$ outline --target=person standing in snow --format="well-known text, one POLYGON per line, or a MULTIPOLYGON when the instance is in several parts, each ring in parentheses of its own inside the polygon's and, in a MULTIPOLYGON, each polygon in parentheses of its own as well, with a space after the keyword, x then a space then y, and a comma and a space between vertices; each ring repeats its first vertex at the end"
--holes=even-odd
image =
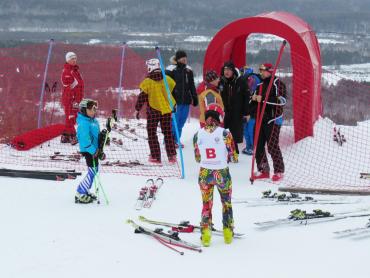
POLYGON ((212 230, 212 217, 213 195, 214 187, 216 187, 221 197, 223 219, 222 217, 223 226, 224 240, 226 244, 231 244, 233 237, 234 221, 231 201, 232 187, 232 181, 228 166, 228 161, 237 161, 238 155, 235 150, 235 146, 231 132, 219 126, 223 112, 218 105, 214 105, 216 110, 207 110, 205 114, 205 126, 198 131, 194 136, 193 140, 195 159, 200 165, 199 178, 198 180, 202 196, 203 206, 201 215, 202 245, 206 247, 210 246, 212 230))
POLYGON ((234 139, 236 152, 239 153, 238 144, 243 142, 243 118, 246 118, 249 114, 249 95, 248 88, 241 78, 239 72, 236 68, 232 61, 226 61, 224 65, 221 70, 221 80, 219 86, 224 107, 225 112, 224 127, 230 130, 232 134, 234 139))
MULTIPOLYGON (((175 115, 176 119, 177 126, 179 134, 179 141, 181 138, 182 130, 184 126, 189 113, 190 103, 194 106, 198 106, 198 99, 194 82, 193 72, 190 66, 187 65, 187 56, 186 52, 182 50, 178 50, 175 55, 175 60, 176 64, 173 64, 167 67, 166 71, 166 75, 170 76, 174 80, 176 84, 173 93, 175 99, 177 104, 175 115)), ((183 147, 182 143, 177 141, 175 130, 173 128, 172 132, 176 142, 176 147, 183 147)))
MULTIPOLYGON (((147 77, 139 84, 140 92, 135 106, 136 112, 136 118, 140 119, 140 111, 145 103, 147 106, 146 110, 147 120, 147 128, 149 148, 150 148, 149 162, 154 163, 161 163, 161 156, 160 145, 158 141, 157 131, 158 123, 160 123, 162 132, 164 136, 164 141, 169 163, 177 163, 175 145, 173 136, 172 135, 172 109, 174 109, 176 102, 171 93, 171 106, 168 97, 160 67, 160 61, 157 59, 151 59, 146 61, 148 73, 147 77)), ((170 90, 172 92, 175 86, 174 80, 169 76, 165 76, 170 90)))
POLYGON ((256 159, 257 168, 259 172, 254 175, 254 179, 265 179, 270 177, 270 169, 265 149, 265 145, 267 144, 267 148, 273 162, 274 174, 272 177, 272 181, 279 181, 283 178, 283 174, 285 169, 283 157, 279 145, 279 138, 281 126, 283 122, 283 107, 286 103, 286 86, 279 78, 275 76, 272 82, 272 86, 267 100, 265 100, 267 91, 273 70, 273 65, 270 63, 265 63, 260 65, 259 69, 262 81, 257 87, 255 92, 252 98, 251 105, 255 107, 252 111, 254 111, 253 117, 256 117, 258 103, 260 103, 262 108, 263 101, 266 101, 266 105, 264 114, 260 116, 262 120, 259 133, 255 157, 256 159), (259 93, 261 90, 261 96, 259 93))
POLYGON ((77 117, 77 136, 81 153, 85 158, 88 169, 88 173, 80 183, 77 188, 77 192, 75 196, 75 202, 85 204, 90 203, 96 200, 96 196, 90 192, 94 179, 98 171, 99 136, 100 130, 99 124, 95 117, 98 106, 96 101, 89 99, 83 99, 79 104, 79 111, 77 117))
POLYGON ((205 126, 205 112, 208 106, 212 104, 216 104, 220 106, 223 111, 224 107, 221 96, 218 89, 218 85, 220 81, 219 77, 215 71, 212 70, 207 72, 205 76, 205 86, 203 91, 198 95, 200 115, 199 118, 200 126, 203 127, 205 126))
MULTIPOLYGON (((243 154, 249 155, 253 155, 254 141, 255 117, 255 111, 252 111, 252 109, 256 109, 256 106, 249 105, 250 111, 249 110, 250 115, 245 118, 244 127, 243 126, 244 132, 244 138, 246 143, 246 147, 242 151, 243 154)), ((261 78, 259 74, 254 73, 252 68, 246 66, 241 70, 242 76, 243 81, 248 85, 249 93, 250 93, 249 98, 249 103, 251 103, 251 98, 253 94, 255 94, 256 89, 258 85, 261 81, 261 78)))
POLYGON ((73 145, 77 144, 76 132, 75 128, 77 113, 79 108, 79 104, 84 96, 84 82, 81 75, 79 71, 79 67, 77 64, 77 55, 73 52, 68 52, 65 57, 67 59, 62 72, 61 81, 63 86, 62 97, 62 104, 64 108, 65 114, 65 128, 62 134, 61 139, 61 143, 70 143, 73 145))

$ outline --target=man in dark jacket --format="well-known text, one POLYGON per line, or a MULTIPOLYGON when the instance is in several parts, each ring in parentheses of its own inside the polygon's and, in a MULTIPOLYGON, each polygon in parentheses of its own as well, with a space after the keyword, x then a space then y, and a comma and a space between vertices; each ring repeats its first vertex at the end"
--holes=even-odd
MULTIPOLYGON (((271 75, 273 71, 273 65, 269 63, 261 64, 259 69, 262 81, 257 87, 255 93, 252 97, 251 106, 258 107, 258 103, 260 103, 260 110, 262 110, 263 102, 266 101, 266 107, 262 116, 262 120, 258 137, 256 152, 255 156, 258 170, 261 173, 255 175, 254 179, 264 179, 270 177, 270 170, 265 150, 265 146, 267 143, 267 148, 273 162, 274 174, 271 179, 274 181, 278 181, 283 178, 284 168, 284 163, 281 151, 279 145, 279 140, 280 130, 283 120, 283 107, 286 103, 286 86, 279 78, 274 77, 269 95, 266 100, 267 89, 271 79, 271 75)), ((251 109, 256 115, 258 109, 251 109)))
POLYGON ((249 116, 249 95, 248 88, 245 82, 240 78, 239 73, 232 61, 226 61, 224 65, 221 70, 221 80, 219 86, 224 107, 225 114, 224 125, 225 128, 230 130, 234 139, 236 152, 239 153, 238 144, 243 142, 243 118, 249 116))
MULTIPOLYGON (((189 113, 189 107, 191 103, 194 107, 198 105, 198 99, 194 82, 193 72, 190 66, 187 65, 187 56, 186 52, 182 50, 177 50, 175 57, 176 64, 168 66, 166 70, 166 75, 170 76, 176 83, 176 85, 173 91, 173 95, 177 103, 175 115, 176 119, 177 126, 179 133, 179 140, 180 140, 182 132, 183 127, 185 123, 189 113)), ((183 144, 177 140, 174 128, 173 129, 173 134, 176 139, 176 145, 183 147, 183 144)))

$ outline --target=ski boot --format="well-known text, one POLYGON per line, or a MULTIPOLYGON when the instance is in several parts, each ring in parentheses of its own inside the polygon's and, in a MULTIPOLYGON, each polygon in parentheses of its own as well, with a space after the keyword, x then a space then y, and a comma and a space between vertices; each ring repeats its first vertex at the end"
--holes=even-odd
POLYGON ((72 146, 77 144, 78 143, 78 139, 77 139, 76 135, 71 135, 70 138, 70 142, 72 146))
POLYGON ((92 197, 88 194, 84 194, 78 193, 75 195, 75 203, 86 204, 92 203, 94 201, 92 197))
POLYGON ((270 198, 271 192, 271 190, 266 190, 268 191, 263 191, 262 193, 263 197, 261 198, 270 198))
POLYGON ((233 233, 231 229, 226 227, 224 228, 223 229, 224 240, 225 244, 231 244, 233 239, 233 233))
POLYGON ((60 142, 63 143, 68 143, 72 142, 70 140, 70 135, 65 133, 64 132, 61 136, 60 142))
POLYGON ((301 209, 296 209, 292 211, 291 212, 291 216, 290 214, 289 219, 296 220, 303 220, 307 218, 306 211, 300 210, 301 209))
POLYGON ((205 247, 209 247, 211 242, 211 230, 208 228, 203 228, 202 230, 201 241, 203 246, 205 247))
POLYGON ((271 178, 273 182, 277 182, 282 180, 284 175, 282 174, 284 173, 276 173, 271 177, 273 178, 271 178))
POLYGON ((269 172, 260 172, 258 173, 259 172, 255 173, 254 173, 253 177, 254 176, 253 180, 263 179, 267 179, 271 177, 270 176, 269 172))

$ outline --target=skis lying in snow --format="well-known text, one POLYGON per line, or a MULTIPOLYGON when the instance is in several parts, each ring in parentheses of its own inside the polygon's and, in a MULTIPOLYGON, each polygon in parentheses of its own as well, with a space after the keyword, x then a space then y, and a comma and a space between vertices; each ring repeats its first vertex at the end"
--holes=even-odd
POLYGON ((117 161, 106 161, 100 164, 103 166, 112 166, 123 167, 127 167, 131 168, 137 166, 141 166, 145 165, 141 163, 137 160, 133 160, 125 161, 115 160, 117 161))
POLYGON ((137 137, 145 140, 148 140, 147 136, 143 135, 137 133, 135 128, 130 127, 130 125, 128 124, 124 124, 126 125, 122 126, 118 124, 117 123, 116 129, 121 132, 123 133, 124 131, 137 137))
POLYGON ((133 136, 131 133, 124 129, 119 127, 116 125, 114 125, 112 131, 113 131, 123 136, 124 137, 133 141, 137 141, 138 139, 138 137, 137 136, 133 136))
MULTIPOLYGON (((201 231, 201 227, 199 226, 193 225, 188 221, 182 221, 178 224, 166 222, 151 220, 148 219, 143 216, 139 216, 139 220, 150 224, 158 225, 168 227, 170 227, 173 231, 185 233, 190 233, 195 231, 200 233, 201 231)), ((212 227, 212 234, 223 236, 223 231, 221 230, 216 229, 212 227)), ((240 238, 244 237, 244 234, 240 233, 235 233, 234 231, 234 238, 240 238)))
POLYGON ((245 199, 233 200, 233 204, 244 203, 248 207, 270 206, 281 205, 292 205, 315 204, 349 204, 358 203, 358 200, 354 201, 347 200, 343 199, 333 199, 317 200, 312 197, 308 196, 302 197, 296 193, 284 194, 286 193, 273 193, 269 190, 261 193, 263 194, 262 199, 245 199))
POLYGON ((339 237, 352 237, 361 236, 365 234, 370 234, 370 218, 368 222, 364 227, 360 227, 349 229, 339 231, 335 231, 334 234, 335 234, 339 237))
POLYGON ((329 213, 331 212, 326 212, 319 209, 313 210, 313 213, 307 213, 303 210, 297 209, 292 211, 288 218, 274 220, 270 221, 260 222, 255 223, 259 228, 266 229, 272 228, 283 225, 305 225, 309 224, 326 222, 349 218, 360 217, 365 217, 370 216, 370 212, 369 209, 365 209, 354 211, 345 212, 333 214, 329 213), (369 213, 360 213, 366 211, 369 213))
POLYGON ((132 225, 135 229, 135 233, 140 233, 145 234, 152 237, 158 241, 160 243, 170 249, 182 255, 185 253, 173 247, 174 246, 194 251, 201 252, 202 252, 202 250, 200 246, 180 239, 178 235, 178 232, 167 233, 163 232, 163 229, 158 229, 152 230, 143 226, 139 225, 132 220, 128 218, 127 223, 132 225))
POLYGON ((0 168, 0 176, 16 177, 23 178, 43 179, 48 180, 53 180, 62 181, 66 179, 76 179, 77 175, 81 175, 81 173, 80 172, 76 172, 73 170, 68 171, 63 171, 31 170, 24 170, 10 169, 6 169, 2 168, 1 170, 0 168))
POLYGON ((370 179, 370 173, 360 173, 360 178, 365 179, 370 179))

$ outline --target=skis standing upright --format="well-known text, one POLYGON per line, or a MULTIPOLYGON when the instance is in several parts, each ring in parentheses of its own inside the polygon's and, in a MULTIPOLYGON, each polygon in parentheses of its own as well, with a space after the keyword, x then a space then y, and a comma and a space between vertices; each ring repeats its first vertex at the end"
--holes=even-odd
POLYGON ((140 190, 139 195, 137 199, 137 201, 135 205, 135 209, 137 210, 141 210, 143 207, 145 203, 148 199, 149 193, 149 188, 155 185, 154 180, 152 179, 148 179, 146 182, 145 186, 143 186, 140 190))
POLYGON ((164 182, 162 178, 157 178, 153 185, 149 187, 149 193, 148 197, 143 206, 143 207, 148 208, 150 208, 151 207, 153 202, 156 198, 156 194, 157 195, 159 190, 163 184, 164 182))

